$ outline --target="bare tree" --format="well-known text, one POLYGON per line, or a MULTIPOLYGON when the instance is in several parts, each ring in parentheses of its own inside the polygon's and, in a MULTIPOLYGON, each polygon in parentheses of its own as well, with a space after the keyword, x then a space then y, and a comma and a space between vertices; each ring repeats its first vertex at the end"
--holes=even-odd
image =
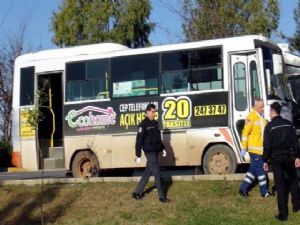
POLYGON ((8 142, 10 141, 11 131, 11 122, 12 100, 13 79, 14 69, 14 63, 16 58, 24 52, 24 37, 27 26, 27 22, 23 22, 20 26, 16 34, 6 34, 0 42, 0 131, 3 135, 3 141, 8 142))

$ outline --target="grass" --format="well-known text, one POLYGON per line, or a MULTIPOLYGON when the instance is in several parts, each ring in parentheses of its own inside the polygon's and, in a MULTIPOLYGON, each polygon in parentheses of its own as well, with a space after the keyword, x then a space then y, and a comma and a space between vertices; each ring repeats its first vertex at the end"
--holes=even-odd
MULTIPOLYGON (((44 218, 45 224, 52 224, 71 225, 75 224, 90 225, 94 224, 121 225, 137 224, 150 225, 158 225, 162 224, 171 225, 233 225, 282 224, 273 218, 277 213, 277 205, 276 198, 271 198, 265 199, 260 196, 257 186, 250 192, 251 196, 247 199, 244 199, 236 193, 241 182, 219 181, 195 181, 189 182, 177 181, 169 184, 168 195, 172 202, 168 204, 163 204, 158 201, 157 192, 153 191, 147 194, 143 200, 139 201, 131 199, 131 193, 134 189, 137 183, 100 183, 57 185, 45 185, 45 192, 43 200, 44 204, 44 218)), ((40 224, 40 186, 21 186, 4 186, 0 187, 0 225, 29 225, 40 224)), ((290 211, 289 221, 284 224, 294 225, 299 223, 300 219, 300 213, 294 213, 290 211)))

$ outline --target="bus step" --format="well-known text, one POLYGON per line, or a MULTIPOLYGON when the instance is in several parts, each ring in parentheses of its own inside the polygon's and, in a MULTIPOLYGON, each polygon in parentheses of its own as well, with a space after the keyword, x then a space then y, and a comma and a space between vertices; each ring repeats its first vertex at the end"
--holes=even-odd
POLYGON ((53 158, 44 158, 44 169, 53 169, 64 168, 64 161, 63 159, 53 158))
POLYGON ((64 159, 64 148, 62 147, 50 147, 49 150, 49 158, 64 159))

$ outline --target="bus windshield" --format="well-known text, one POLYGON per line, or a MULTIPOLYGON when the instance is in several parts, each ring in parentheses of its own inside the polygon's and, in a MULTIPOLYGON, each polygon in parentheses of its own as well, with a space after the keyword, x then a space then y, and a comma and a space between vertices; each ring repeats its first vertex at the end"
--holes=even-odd
POLYGON ((300 88, 299 90, 300 84, 300 74, 297 76, 291 76, 287 79, 289 79, 290 86, 291 84, 291 89, 293 97, 293 99, 297 102, 295 103, 300 104, 300 88))
POLYGON ((291 65, 286 65, 286 71, 288 76, 288 80, 291 86, 291 89, 293 97, 297 104, 300 104, 300 91, 299 86, 300 88, 300 67, 291 65))
POLYGON ((286 85, 286 81, 283 73, 275 74, 274 69, 275 68, 274 61, 274 56, 278 55, 281 53, 280 52, 270 48, 264 47, 262 47, 263 56, 264 74, 266 82, 266 86, 267 96, 268 100, 273 99, 283 100, 288 97, 287 92, 286 85))

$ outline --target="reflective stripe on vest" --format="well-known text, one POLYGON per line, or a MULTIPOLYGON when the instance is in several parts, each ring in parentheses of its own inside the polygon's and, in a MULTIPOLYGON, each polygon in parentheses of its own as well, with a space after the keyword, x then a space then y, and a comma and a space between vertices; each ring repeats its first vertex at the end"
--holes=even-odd
POLYGON ((248 150, 249 149, 260 151, 263 151, 263 147, 253 146, 248 146, 248 150))

